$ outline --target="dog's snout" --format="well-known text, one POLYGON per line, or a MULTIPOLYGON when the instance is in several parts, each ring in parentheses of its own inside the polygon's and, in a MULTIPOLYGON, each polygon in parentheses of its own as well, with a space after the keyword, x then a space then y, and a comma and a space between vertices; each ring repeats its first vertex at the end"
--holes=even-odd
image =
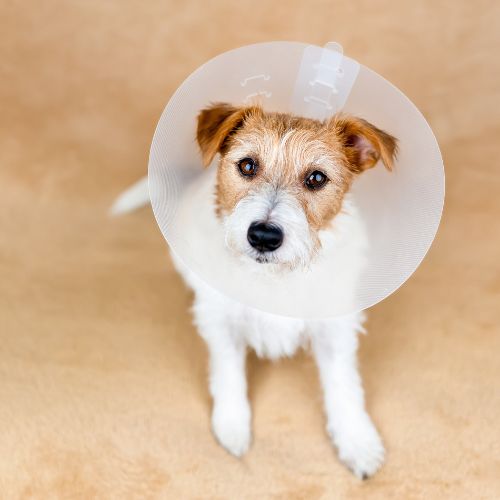
POLYGON ((277 226, 273 224, 262 222, 253 222, 248 229, 247 236, 248 241, 252 247, 262 252, 268 252, 273 251, 280 247, 283 241, 283 231, 277 226))

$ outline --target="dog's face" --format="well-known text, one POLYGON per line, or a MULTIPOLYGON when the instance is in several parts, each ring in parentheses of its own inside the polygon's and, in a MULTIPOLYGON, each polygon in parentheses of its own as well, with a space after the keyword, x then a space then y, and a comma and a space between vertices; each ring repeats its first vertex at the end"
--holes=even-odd
POLYGON ((355 176, 374 166, 380 160, 391 170, 396 148, 396 139, 360 118, 339 115, 324 122, 284 114, 264 112, 260 107, 236 107, 221 103, 202 110, 198 117, 197 137, 205 166, 209 165, 217 153, 221 154, 217 175, 216 197, 217 213, 224 223, 227 245, 239 254, 260 263, 270 263, 280 268, 293 269, 299 266, 307 266, 320 247, 319 231, 328 227, 341 209, 343 199, 355 176))

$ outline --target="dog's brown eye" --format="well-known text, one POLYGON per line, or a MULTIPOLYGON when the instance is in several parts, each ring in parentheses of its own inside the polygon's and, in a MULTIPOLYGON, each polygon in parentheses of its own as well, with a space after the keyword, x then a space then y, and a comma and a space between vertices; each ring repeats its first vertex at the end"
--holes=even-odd
POLYGON ((238 162, 238 167, 241 174, 245 176, 251 177, 255 175, 257 171, 257 165, 255 161, 250 158, 244 158, 238 162))
POLYGON ((326 175, 320 171, 314 171, 306 177, 305 182, 306 187, 311 190, 316 190, 324 186, 328 179, 326 175))

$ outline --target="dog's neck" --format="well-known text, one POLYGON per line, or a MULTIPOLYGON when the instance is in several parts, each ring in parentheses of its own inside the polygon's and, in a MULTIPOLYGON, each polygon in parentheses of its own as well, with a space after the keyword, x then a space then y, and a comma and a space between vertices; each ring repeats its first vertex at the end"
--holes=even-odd
POLYGON ((336 216, 328 228, 320 232, 321 248, 309 267, 287 272, 273 270, 270 264, 260 264, 247 258, 243 261, 230 252, 224 242, 224 227, 215 212, 214 188, 215 176, 207 173, 189 184, 179 202, 172 233, 177 240, 174 247, 179 249, 182 263, 177 260, 177 267, 195 289, 205 283, 231 297, 246 297, 257 308, 292 316, 299 314, 307 317, 316 315, 315 307, 332 308, 332 304, 338 304, 338 310, 352 310, 359 276, 364 267, 367 242, 366 230, 359 213, 349 194, 345 197, 342 209, 336 216))

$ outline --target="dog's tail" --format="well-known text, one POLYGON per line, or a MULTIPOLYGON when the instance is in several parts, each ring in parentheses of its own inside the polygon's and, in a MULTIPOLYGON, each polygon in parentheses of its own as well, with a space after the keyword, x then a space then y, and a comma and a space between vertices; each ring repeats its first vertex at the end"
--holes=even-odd
POLYGON ((150 199, 148 185, 148 178, 144 177, 120 194, 111 207, 109 213, 114 216, 125 214, 133 211, 150 203, 150 199))

